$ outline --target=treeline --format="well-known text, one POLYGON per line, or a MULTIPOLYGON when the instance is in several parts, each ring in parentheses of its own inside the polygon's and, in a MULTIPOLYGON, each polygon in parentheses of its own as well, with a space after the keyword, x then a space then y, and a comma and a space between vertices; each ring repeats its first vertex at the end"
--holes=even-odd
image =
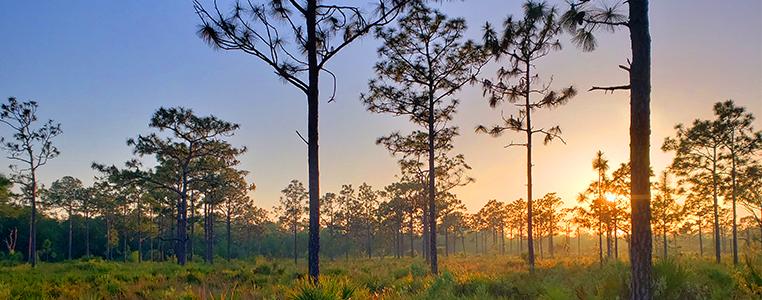
MULTIPOLYGON (((188 165, 187 210, 182 211, 178 194, 182 173, 168 170, 182 169, 167 159, 148 171, 140 171, 138 160, 132 160, 122 169, 95 164, 94 168, 103 172, 91 186, 84 186, 81 180, 66 175, 41 190, 38 207, 43 213, 37 223, 39 236, 37 256, 46 262, 92 256, 116 260, 177 260, 178 226, 187 226, 187 237, 181 248, 190 260, 194 257, 211 262, 215 257, 238 258, 257 256, 304 258, 307 244, 307 190, 301 182, 293 180, 283 190, 277 206, 268 211, 256 206, 247 193, 255 188, 245 180, 245 172, 230 168, 237 163, 231 157, 228 166, 208 157, 188 165)), ((653 175, 652 228, 659 242, 654 245, 660 258, 681 251, 703 255, 706 251, 737 253, 739 238, 747 248, 760 239, 762 224, 760 220, 760 132, 751 128, 752 115, 729 100, 714 105, 715 120, 696 120, 692 126, 676 125, 676 136, 665 138, 664 151, 677 151, 673 164, 658 176, 653 175), (750 214, 734 222, 733 199, 750 214), (711 149, 717 160, 707 161, 702 150, 711 149), (717 206, 717 228, 714 222, 715 202, 717 206), (739 120, 741 126, 727 127, 739 120)), ((367 185, 344 184, 339 191, 325 193, 321 198, 322 255, 326 258, 428 256, 426 191, 413 163, 403 164, 399 181, 380 188, 367 185)), ((597 176, 577 197, 575 206, 569 206, 554 192, 535 200, 532 212, 534 248, 541 258, 557 255, 597 255, 601 261, 626 255, 630 243, 629 164, 620 163, 615 170, 600 150, 590 163, 597 176)), ((490 200, 478 211, 470 214, 452 189, 472 182, 462 155, 437 174, 445 189, 437 192, 437 225, 440 237, 436 251, 442 254, 507 254, 526 255, 527 229, 527 200, 519 199, 509 202, 490 200)), ((23 241, 27 242, 30 212, 23 196, 11 193, 12 181, 3 178, 0 182, 0 226, 5 246, 4 257, 21 261, 23 241)), ((186 109, 159 109, 152 120, 154 127, 162 119, 185 120, 165 127, 175 130, 171 135, 186 136, 179 128, 196 128, 196 123, 226 122, 198 117, 186 109)), ((155 134, 139 137, 143 143, 163 141, 165 149, 178 149, 183 143, 168 144, 155 134)), ((239 154, 221 141, 214 141, 222 153, 239 154)), ((139 145, 134 139, 129 145, 139 145)))

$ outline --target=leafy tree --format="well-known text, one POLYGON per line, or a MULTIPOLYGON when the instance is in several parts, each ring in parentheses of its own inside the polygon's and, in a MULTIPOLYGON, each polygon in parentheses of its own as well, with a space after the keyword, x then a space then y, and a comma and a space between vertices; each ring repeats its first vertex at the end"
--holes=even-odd
POLYGON ((425 129, 413 131, 411 142, 425 138, 428 153, 427 211, 429 258, 432 273, 436 274, 438 270, 436 247, 436 228, 437 212, 435 200, 437 191, 436 184, 436 151, 445 146, 439 141, 449 141, 449 138, 457 134, 457 128, 446 125, 453 117, 459 101, 452 97, 466 84, 472 82, 486 61, 480 48, 470 41, 465 41, 463 37, 466 27, 464 19, 449 19, 443 14, 420 3, 414 3, 407 15, 400 19, 396 28, 390 28, 376 31, 376 37, 384 42, 378 51, 381 60, 375 66, 377 77, 369 82, 369 93, 361 97, 368 110, 377 113, 387 113, 397 116, 406 116, 415 124, 425 129))
POLYGON ((440 208, 439 213, 440 216, 445 239, 445 256, 449 256, 450 248, 450 237, 451 229, 456 229, 462 217, 462 214, 465 210, 465 206, 459 198, 455 194, 447 193, 438 199, 440 208))
POLYGON ((565 88, 559 91, 551 91, 550 82, 542 84, 536 71, 536 62, 561 46, 556 36, 562 31, 558 23, 556 9, 543 2, 528 1, 524 5, 524 17, 516 22, 510 16, 504 23, 504 32, 500 38, 488 23, 485 29, 485 45, 497 60, 503 57, 508 57, 508 65, 499 69, 497 73, 497 81, 484 80, 484 92, 489 95, 489 104, 493 108, 504 102, 515 103, 519 108, 517 115, 512 115, 507 118, 503 117, 503 123, 489 128, 481 125, 476 128, 476 132, 483 132, 497 137, 507 130, 526 133, 526 143, 513 143, 509 145, 526 147, 527 153, 526 167, 527 185, 527 199, 528 259, 530 270, 534 270, 535 262, 532 209, 533 205, 532 187, 532 137, 536 134, 544 135, 544 143, 548 144, 555 139, 560 139, 561 130, 559 126, 547 128, 536 128, 532 122, 532 112, 539 109, 556 107, 564 104, 578 92, 572 87, 565 88), (517 78, 519 80, 514 84, 508 82, 517 78))
POLYGON ((379 204, 378 199, 378 192, 374 190, 370 185, 364 183, 358 187, 358 192, 357 201, 352 209, 355 213, 356 219, 351 223, 351 227, 355 228, 354 232, 364 232, 366 239, 366 251, 368 258, 372 258, 373 248, 372 244, 373 240, 374 228, 376 224, 377 209, 379 204))
POLYGON ((631 194, 630 188, 631 184, 630 176, 631 172, 629 163, 621 163, 619 167, 612 172, 610 187, 610 197, 613 199, 607 199, 610 203, 611 216, 613 224, 614 240, 614 248, 615 258, 618 258, 619 251, 618 242, 619 241, 618 232, 622 230, 626 239, 629 242, 629 220, 631 219, 629 198, 631 194))
POLYGON ((676 231, 682 217, 680 205, 676 201, 676 196, 680 193, 678 189, 672 186, 669 180, 669 171, 664 171, 656 187, 657 192, 651 204, 652 206, 654 227, 661 233, 663 242, 663 257, 665 260, 668 256, 668 234, 676 231))
POLYGON ((731 187, 730 196, 732 204, 732 238, 733 260, 734 265, 738 265, 737 218, 736 206, 737 206, 738 187, 737 180, 737 165, 748 163, 757 152, 762 149, 762 131, 755 131, 752 125, 755 117, 743 107, 736 106, 732 100, 716 103, 713 108, 717 121, 721 127, 725 138, 724 145, 728 152, 731 163, 730 169, 731 187))
POLYGON ((675 126, 676 136, 666 138, 662 147, 663 151, 674 151, 675 155, 671 167, 677 176, 688 182, 695 188, 699 188, 701 184, 711 184, 711 188, 713 201, 714 221, 715 259, 718 264, 721 258, 718 197, 721 191, 721 173, 724 168, 723 162, 727 156, 722 152, 723 142, 723 131, 719 123, 712 121, 700 120, 696 119, 689 128, 681 124, 675 126))
POLYGON ((113 166, 109 167, 97 164, 92 166, 113 176, 122 176, 139 180, 156 188, 165 189, 174 193, 178 196, 176 203, 176 234, 174 239, 177 262, 183 266, 186 262, 186 248, 189 241, 188 230, 188 216, 190 195, 194 185, 201 180, 208 166, 203 160, 213 157, 220 159, 232 160, 237 156, 245 152, 247 148, 236 148, 221 139, 232 135, 240 126, 212 116, 199 117, 187 108, 178 107, 176 108, 160 108, 152 116, 149 126, 159 132, 140 136, 128 140, 127 145, 134 147, 133 152, 139 156, 153 155, 159 163, 158 167, 148 171, 140 170, 141 165, 139 161, 133 160, 127 163, 128 170, 120 170, 113 166))
POLYGON ((402 258, 403 236, 403 230, 405 219, 410 203, 405 200, 404 186, 400 182, 396 182, 385 187, 383 191, 379 192, 380 196, 389 200, 380 203, 378 209, 378 213, 381 218, 381 229, 385 228, 392 231, 394 238, 394 248, 395 258, 402 258))
MULTIPOLYGON (((537 212, 538 223, 543 225, 548 237, 549 254, 552 258, 554 255, 554 241, 553 239, 556 233, 560 231, 560 222, 564 217, 563 212, 560 208, 563 203, 562 199, 555 193, 548 193, 538 200, 537 207, 537 212)), ((538 236, 542 237, 542 232, 540 232, 538 236)))
POLYGON ((651 76, 651 41, 649 23, 649 0, 612 1, 606 0, 600 2, 587 0, 569 0, 570 8, 561 18, 561 22, 566 30, 573 35, 572 41, 586 51, 593 51, 598 44, 593 32, 600 30, 613 31, 624 27, 629 30, 632 59, 629 66, 619 66, 629 74, 629 84, 609 87, 592 87, 591 90, 613 91, 630 90, 630 141, 631 185, 631 224, 632 228, 630 253, 631 269, 631 299, 651 299, 653 295, 652 241, 650 213, 650 108, 651 76), (622 12, 624 4, 629 8, 626 15, 622 12))
POLYGON ((752 218, 757 224, 760 230, 760 241, 762 244, 762 164, 758 161, 750 163, 742 169, 739 184, 739 197, 741 202, 750 214, 752 218))
POLYGON ((337 194, 328 191, 320 200, 322 224, 325 227, 329 234, 329 240, 323 239, 322 242, 321 249, 328 253, 331 261, 334 261, 334 255, 336 250, 335 247, 338 241, 336 239, 336 234, 338 230, 337 221, 337 217, 339 213, 337 199, 337 194))
MULTIPOLYGON (((230 14, 221 12, 215 2, 214 8, 208 11, 198 0, 194 0, 194 8, 202 23, 199 29, 199 35, 212 46, 220 49, 241 51, 257 58, 272 68, 276 75, 305 94, 308 106, 308 154, 310 214, 308 260, 310 278, 317 283, 319 272, 319 232, 320 228, 319 203, 320 194, 319 179, 318 117, 320 76, 323 71, 333 77, 335 87, 336 77, 326 66, 340 51, 375 28, 388 24, 406 7, 410 0, 378 0, 376 9, 370 14, 364 13, 361 7, 348 4, 339 1, 331 2, 314 0, 298 1, 272 1, 268 4, 256 4, 250 1, 246 5, 236 1, 230 14)), ((329 101, 334 100, 335 90, 329 101)))
POLYGON ((307 199, 307 192, 302 183, 297 180, 292 180, 287 187, 281 190, 282 195, 279 200, 279 204, 274 210, 278 218, 280 223, 287 227, 293 234, 293 253, 294 263, 297 264, 297 233, 299 226, 301 226, 303 222, 303 218, 306 211, 305 203, 307 199))
POLYGON ((16 184, 20 185, 25 197, 29 200, 31 210, 29 226, 28 260, 33 268, 36 264, 36 239, 38 183, 38 169, 46 164, 50 160, 56 158, 60 153, 52 141, 56 137, 62 133, 61 125, 50 120, 38 127, 34 127, 39 120, 37 114, 38 104, 34 101, 20 102, 11 96, 7 103, 0 104, 0 122, 8 126, 12 133, 11 138, 0 137, 0 147, 8 153, 8 159, 17 163, 10 166, 12 173, 11 180, 16 184))
POLYGON ((58 180, 54 181, 48 189, 44 191, 43 196, 44 202, 52 207, 66 210, 69 225, 68 228, 67 259, 71 260, 72 258, 73 215, 83 206, 83 184, 79 179, 69 176, 65 176, 58 180))

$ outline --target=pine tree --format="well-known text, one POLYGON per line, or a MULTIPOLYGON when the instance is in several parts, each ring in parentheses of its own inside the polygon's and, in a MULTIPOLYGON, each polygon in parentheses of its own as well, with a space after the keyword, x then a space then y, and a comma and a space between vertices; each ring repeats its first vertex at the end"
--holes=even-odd
POLYGON ((506 130, 526 133, 525 143, 510 143, 509 146, 520 146, 526 148, 527 199, 528 259, 530 270, 534 270, 535 264, 532 209, 533 205, 532 180, 532 160, 533 135, 539 134, 544 136, 544 145, 556 139, 561 139, 561 128, 557 126, 547 128, 537 127, 532 121, 532 113, 539 109, 556 107, 564 104, 577 93, 573 86, 557 91, 551 90, 551 82, 541 83, 536 70, 536 64, 538 60, 548 55, 551 51, 561 49, 557 37, 562 31, 558 23, 556 9, 543 2, 528 1, 524 5, 524 17, 518 21, 510 17, 504 22, 504 32, 500 38, 488 23, 485 29, 485 45, 497 60, 503 57, 508 57, 508 66, 500 68, 497 73, 497 81, 487 80, 483 82, 485 94, 489 94, 489 105, 494 108, 503 102, 514 103, 519 107, 518 114, 503 118, 503 123, 489 128, 481 125, 476 128, 476 132, 484 132, 496 137, 501 135, 506 130), (517 78, 517 82, 513 84, 509 81, 517 78))

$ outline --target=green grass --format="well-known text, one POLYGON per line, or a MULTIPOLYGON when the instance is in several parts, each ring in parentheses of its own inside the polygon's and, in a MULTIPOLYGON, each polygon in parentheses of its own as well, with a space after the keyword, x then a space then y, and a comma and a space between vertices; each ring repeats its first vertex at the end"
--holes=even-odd
MULTIPOLYGON (((514 257, 463 257, 457 256, 443 259, 440 276, 431 276, 425 263, 415 258, 323 261, 321 284, 315 286, 305 279, 305 265, 294 266, 289 260, 272 260, 261 258, 245 261, 221 262, 211 265, 192 263, 184 267, 169 263, 121 263, 96 260, 43 264, 33 269, 26 265, 0 267, 0 299, 302 299, 459 299, 624 299, 628 297, 629 268, 624 262, 611 262, 601 266, 592 259, 566 259, 542 260, 535 273, 529 273, 522 259, 514 257)), ((762 258, 758 255, 744 261, 741 266, 716 265, 708 261, 685 257, 655 262, 655 290, 657 299, 759 299, 762 295, 762 258)))

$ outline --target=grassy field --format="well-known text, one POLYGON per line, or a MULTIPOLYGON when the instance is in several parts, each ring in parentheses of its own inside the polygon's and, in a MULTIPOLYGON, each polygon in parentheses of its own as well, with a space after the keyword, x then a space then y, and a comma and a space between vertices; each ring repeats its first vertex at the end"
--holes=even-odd
MULTIPOLYGON (((268 299, 617 299, 626 299, 628 294, 628 268, 625 263, 611 262, 602 266, 590 258, 545 260, 540 263, 536 272, 530 274, 522 260, 514 257, 446 257, 442 263, 442 273, 439 277, 430 276, 423 261, 409 258, 338 261, 325 261, 322 267, 322 283, 318 289, 303 280, 305 265, 296 266, 287 260, 271 260, 263 258, 228 262, 221 261, 213 265, 194 263, 184 267, 169 263, 120 263, 95 260, 45 264, 33 269, 26 265, 0 267, 0 299, 268 299)), ((762 258, 758 255, 735 267, 714 264, 708 261, 683 257, 678 259, 655 262, 657 299, 760 299, 762 295, 762 258)))

